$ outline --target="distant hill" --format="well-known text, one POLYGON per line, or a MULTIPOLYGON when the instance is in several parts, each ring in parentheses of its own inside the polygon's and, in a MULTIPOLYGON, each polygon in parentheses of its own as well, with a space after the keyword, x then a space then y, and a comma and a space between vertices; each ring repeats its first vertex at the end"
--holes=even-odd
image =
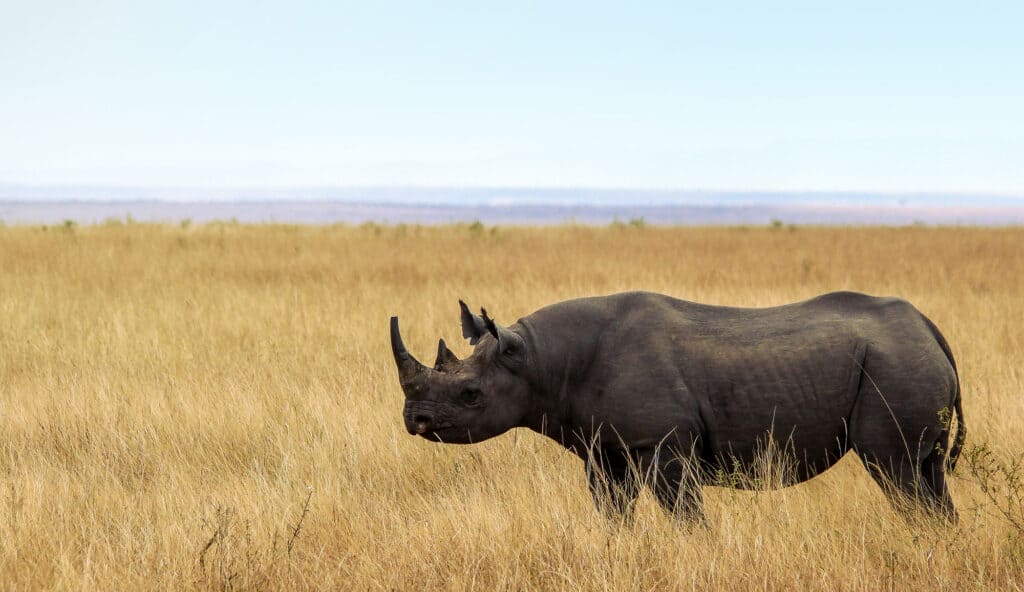
POLYGON ((487 224, 556 224, 569 222, 596 224, 643 219, 648 224, 768 224, 774 222, 798 224, 937 224, 1024 225, 1024 197, 938 194, 879 194, 848 192, 785 193, 616 189, 476 188, 258 188, 248 189, 0 186, 0 219, 9 224, 59 223, 69 219, 82 224, 102 222, 110 218, 170 222, 188 219, 198 222, 233 219, 242 222, 317 223, 413 223, 436 224, 479 220, 487 224))

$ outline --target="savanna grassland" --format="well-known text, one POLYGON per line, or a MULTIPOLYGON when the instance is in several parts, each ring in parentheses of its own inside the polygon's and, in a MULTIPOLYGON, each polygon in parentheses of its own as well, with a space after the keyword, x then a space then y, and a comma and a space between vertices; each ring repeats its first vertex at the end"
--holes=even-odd
POLYGON ((1024 590, 1024 523, 1012 464, 1024 447, 1024 229, 924 228, 658 228, 623 225, 603 228, 378 227, 110 224, 92 227, 0 227, 0 589, 216 589, 515 590, 1024 590), (555 300, 635 289, 653 290, 708 303, 768 307, 843 288, 906 297, 934 320, 947 336, 959 363, 972 458, 964 457, 950 486, 961 517, 958 527, 907 523, 895 514, 854 457, 807 484, 761 493, 709 488, 706 493, 710 529, 689 532, 670 521, 645 492, 632 525, 612 526, 593 510, 580 461, 543 437, 520 429, 475 446, 441 446, 407 435, 400 419, 402 400, 388 344, 388 317, 400 314, 406 343, 422 360, 431 361, 440 336, 462 357, 470 348, 460 337, 457 298, 485 308, 505 325, 555 300))

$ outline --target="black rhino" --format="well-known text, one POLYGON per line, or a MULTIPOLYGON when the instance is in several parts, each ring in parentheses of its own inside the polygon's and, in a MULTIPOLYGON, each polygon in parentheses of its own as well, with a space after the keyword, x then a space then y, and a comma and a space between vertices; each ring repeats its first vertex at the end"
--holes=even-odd
POLYGON ((754 473, 759 453, 771 445, 787 454, 792 482, 804 481, 829 468, 848 451, 855 452, 898 509, 956 519, 944 472, 954 466, 966 433, 956 366, 948 344, 933 323, 907 301, 848 292, 830 293, 798 303, 759 309, 704 305, 654 293, 632 292, 564 301, 541 309, 507 328, 495 323, 483 309, 478 317, 460 300, 463 335, 476 347, 470 357, 459 361, 441 339, 433 368, 419 363, 404 346, 396 316, 391 318, 391 344, 405 398, 404 421, 408 432, 438 443, 472 443, 494 437, 514 427, 527 427, 556 441, 585 460, 589 483, 598 508, 613 515, 628 515, 642 486, 650 486, 663 508, 684 519, 702 519, 701 485, 711 484, 749 487, 758 480, 721 478, 754 473), (948 447, 953 413, 958 425, 952 447, 948 447))

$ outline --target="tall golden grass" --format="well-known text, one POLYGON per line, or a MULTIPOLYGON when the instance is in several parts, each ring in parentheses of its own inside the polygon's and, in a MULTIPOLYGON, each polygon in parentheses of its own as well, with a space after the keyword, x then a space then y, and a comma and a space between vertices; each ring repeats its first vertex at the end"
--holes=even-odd
MULTIPOLYGON (((387 317, 399 314, 410 350, 430 361, 438 336, 464 356, 470 349, 459 337, 457 298, 486 309, 506 324, 549 303, 573 297, 644 288, 707 303, 767 307, 843 288, 907 298, 933 319, 948 337, 960 366, 970 444, 985 444, 1004 462, 1024 448, 1024 229, 922 228, 550 228, 185 225, 108 225, 93 227, 0 227, 0 587, 7 589, 211 589, 522 590, 1019 590, 1024 588, 1024 543, 964 466, 950 485, 962 519, 957 527, 906 523, 894 513, 855 458, 807 483, 769 493, 707 488, 708 530, 687 531, 672 523, 645 492, 632 525, 612 526, 593 510, 580 462, 546 439, 522 429, 474 446, 439 446, 405 434, 400 417, 402 398, 388 347, 387 317)), ((997 497, 1011 490, 1001 481, 992 486, 997 497)))

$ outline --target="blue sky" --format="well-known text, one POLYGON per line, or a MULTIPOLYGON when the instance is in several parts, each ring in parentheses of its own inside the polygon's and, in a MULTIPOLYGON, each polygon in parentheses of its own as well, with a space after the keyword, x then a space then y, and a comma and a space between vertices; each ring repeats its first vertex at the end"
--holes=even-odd
POLYGON ((509 186, 973 192, 1024 196, 1024 2, 977 3, 677 2, 656 3, 314 2, 3 2, 0 38, 0 183, 227 186, 509 186))

